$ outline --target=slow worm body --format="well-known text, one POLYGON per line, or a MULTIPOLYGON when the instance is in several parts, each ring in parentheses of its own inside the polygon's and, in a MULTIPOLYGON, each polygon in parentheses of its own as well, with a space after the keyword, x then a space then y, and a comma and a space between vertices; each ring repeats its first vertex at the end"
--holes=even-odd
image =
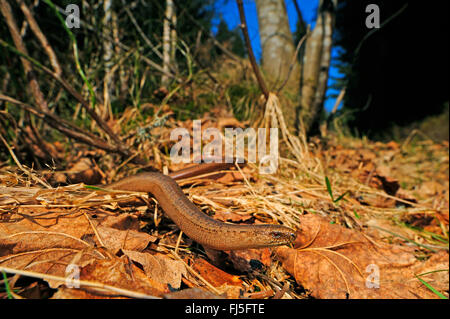
POLYGON ((247 225, 231 224, 218 221, 201 212, 198 207, 187 198, 180 187, 174 179, 166 175, 156 172, 147 172, 125 178, 115 183, 108 185, 107 188, 118 190, 145 192, 152 194, 157 200, 162 209, 185 234, 193 240, 201 244, 207 248, 218 250, 231 250, 255 248, 283 245, 292 243, 295 238, 295 231, 285 226, 271 224, 253 225, 247 225))

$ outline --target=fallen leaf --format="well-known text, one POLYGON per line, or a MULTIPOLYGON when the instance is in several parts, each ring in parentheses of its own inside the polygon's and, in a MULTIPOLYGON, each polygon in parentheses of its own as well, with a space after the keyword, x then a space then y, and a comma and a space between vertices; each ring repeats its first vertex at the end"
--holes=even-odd
POLYGON ((418 193, 423 197, 430 197, 438 194, 445 190, 445 189, 444 185, 434 181, 426 181, 422 183, 421 183, 418 189, 418 193))
MULTIPOLYGON (((437 296, 415 278, 416 269, 425 263, 415 259, 412 248, 395 245, 390 245, 369 239, 361 233, 335 224, 330 224, 325 218, 314 215, 303 215, 300 221, 301 231, 295 243, 296 249, 285 247, 277 247, 276 252, 285 269, 294 276, 297 282, 310 292, 312 297, 325 299, 361 298, 365 299, 394 298, 437 298, 437 296)), ((448 270, 448 252, 445 263, 448 270)))
POLYGON ((71 184, 81 183, 82 182, 89 185, 100 184, 102 177, 97 167, 93 164, 91 159, 85 157, 79 159, 76 163, 69 168, 66 172, 68 180, 71 184))
MULTIPOLYGON (((141 269, 129 262, 128 258, 116 257, 111 259, 97 260, 90 263, 80 268, 79 277, 80 280, 113 287, 126 290, 130 292, 142 293, 151 296, 161 297, 164 294, 169 292, 167 285, 159 283, 148 277, 141 269)), ((70 290, 63 286, 60 292, 53 296, 53 298, 72 298, 119 298, 128 297, 123 293, 106 288, 94 288, 82 285, 79 288, 70 290)))
MULTIPOLYGON (((89 216, 79 211, 74 211, 63 209, 56 209, 50 210, 44 207, 36 208, 25 208, 21 207, 15 212, 11 212, 6 216, 0 228, 0 266, 30 271, 38 273, 65 277, 68 265, 75 264, 81 267, 107 257, 111 257, 122 248, 130 250, 143 250, 151 242, 155 240, 154 236, 132 229, 136 227, 137 219, 126 215, 113 217, 98 212, 89 216), (122 230, 98 224, 102 221, 106 225, 131 228, 122 230), (99 249, 100 245, 99 238, 107 250, 99 249), (10 222, 5 222, 7 217, 10 222)), ((48 280, 50 286, 54 288, 60 286, 61 282, 48 280)))
POLYGON ((178 291, 169 293, 164 295, 163 298, 166 299, 225 299, 225 297, 219 296, 213 293, 203 289, 199 288, 188 288, 178 291))
POLYGON ((255 269, 261 270, 263 265, 267 267, 272 263, 271 254, 271 250, 268 248, 263 248, 259 249, 250 249, 230 251, 225 252, 229 255, 230 262, 231 261, 235 269, 244 272, 249 272, 255 269))
POLYGON ((120 249, 125 250, 131 250, 142 251, 147 247, 150 242, 154 242, 156 238, 146 233, 133 230, 120 230, 108 227, 98 226, 96 228, 99 235, 105 247, 109 250, 115 255, 120 249))
POLYGON ((392 150, 398 150, 400 147, 398 143, 394 141, 391 141, 387 143, 386 146, 388 148, 392 150))
POLYGON ((223 221, 227 221, 238 222, 246 221, 253 218, 251 215, 247 214, 245 215, 236 213, 229 211, 224 211, 220 210, 222 211, 216 211, 214 214, 213 218, 217 220, 223 221))
POLYGON ((145 273, 148 276, 159 283, 168 284, 175 289, 180 289, 181 280, 182 276, 185 276, 187 272, 185 265, 182 261, 176 260, 171 259, 161 254, 155 255, 148 253, 143 253, 135 251, 123 250, 124 254, 128 256, 132 260, 142 265, 145 273))
POLYGON ((240 294, 240 291, 244 289, 242 280, 238 276, 229 274, 218 268, 212 265, 203 258, 196 258, 191 266, 195 271, 220 292, 226 294, 227 298, 238 298, 240 294))

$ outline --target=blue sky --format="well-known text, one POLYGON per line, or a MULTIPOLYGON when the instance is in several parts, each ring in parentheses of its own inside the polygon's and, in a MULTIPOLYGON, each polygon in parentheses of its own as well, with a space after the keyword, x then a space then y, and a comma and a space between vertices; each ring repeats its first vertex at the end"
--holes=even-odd
MULTIPOLYGON (((255 0, 243 0, 245 13, 249 31, 249 35, 256 58, 259 60, 261 56, 261 47, 260 42, 256 6, 255 0)), ((217 27, 221 15, 226 22, 231 30, 241 23, 240 22, 237 5, 235 0, 217 0, 215 6, 215 10, 218 16, 214 21, 215 25, 213 28, 213 32, 217 31, 216 25, 217 27)), ((314 28, 317 8, 319 0, 297 0, 304 19, 306 23, 311 25, 311 29, 314 28)), ((298 19, 293 0, 285 0, 291 31, 295 32, 298 19)), ((331 94, 336 94, 340 93, 336 90, 328 89, 327 94, 327 98, 325 104, 325 110, 330 111, 334 105, 336 99, 328 96, 331 94)), ((332 77, 341 77, 336 68, 330 67, 330 76, 328 84, 329 86, 334 82, 332 77)), ((335 60, 337 53, 336 49, 333 49, 332 54, 332 65, 335 60)))

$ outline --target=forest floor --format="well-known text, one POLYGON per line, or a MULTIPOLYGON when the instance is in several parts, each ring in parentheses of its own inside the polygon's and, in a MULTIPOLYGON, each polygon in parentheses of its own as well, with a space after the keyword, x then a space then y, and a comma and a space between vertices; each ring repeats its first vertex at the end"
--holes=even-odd
MULTIPOLYGON (((448 298, 449 276, 448 238, 449 224, 449 142, 436 143, 413 136, 401 144, 394 142, 384 143, 333 135, 312 139, 303 150, 304 162, 289 154, 289 148, 281 145, 282 156, 276 174, 260 175, 255 164, 237 167, 210 176, 194 177, 179 182, 188 197, 205 213, 220 221, 238 223, 281 223, 296 229, 298 236, 293 246, 225 252, 225 262, 215 266, 201 247, 180 232, 170 219, 166 218, 154 200, 144 194, 89 188, 85 184, 106 184, 146 168, 167 172, 183 168, 183 164, 171 164, 168 155, 170 125, 192 129, 192 121, 177 122, 172 120, 164 127, 153 127, 150 140, 139 141, 136 133, 127 141, 151 159, 151 165, 141 166, 125 161, 120 164, 115 156, 75 143, 53 143, 53 147, 65 161, 67 169, 63 171, 49 167, 37 170, 25 166, 18 161, 0 165, 0 269, 5 272, 0 281, 0 298, 122 298, 126 297, 201 298, 448 298), (69 287, 79 284, 79 290, 69 287)), ((220 114, 206 114, 202 121, 202 128, 245 127, 244 123, 220 114)))

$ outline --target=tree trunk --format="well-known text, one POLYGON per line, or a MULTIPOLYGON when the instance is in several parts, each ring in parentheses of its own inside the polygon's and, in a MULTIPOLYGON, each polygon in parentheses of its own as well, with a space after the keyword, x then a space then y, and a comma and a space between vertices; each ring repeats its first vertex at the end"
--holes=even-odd
POLYGON ((318 82, 313 104, 312 109, 312 113, 315 115, 311 124, 310 129, 316 124, 320 118, 320 115, 323 110, 323 108, 326 96, 327 84, 329 76, 329 70, 331 59, 332 38, 334 21, 334 12, 328 10, 324 12, 324 30, 323 43, 322 54, 319 71, 318 82))
MULTIPOLYGON (((170 25, 172 21, 173 11, 174 7, 173 0, 166 0, 166 8, 163 26, 163 69, 165 73, 169 73, 170 69, 171 57, 171 29, 170 25)), ((164 73, 161 79, 161 86, 167 87, 169 81, 169 77, 164 73)))
MULTIPOLYGON (((268 86, 272 88, 279 86, 284 82, 289 73, 290 66, 295 52, 295 47, 292 34, 289 27, 288 18, 284 0, 256 0, 257 11, 262 52, 262 66, 268 86)), ((295 58, 293 67, 285 87, 290 93, 294 97, 299 95, 300 83, 300 66, 295 58)), ((283 103, 284 106, 282 110, 289 128, 295 128, 295 104, 289 105, 283 103)))
POLYGON ((113 41, 108 38, 112 32, 112 0, 104 0, 103 5, 104 14, 102 26, 103 26, 102 31, 104 35, 103 45, 103 49, 104 53, 103 56, 104 68, 105 72, 104 79, 103 95, 104 103, 102 111, 101 109, 102 117, 106 119, 112 115, 111 104, 111 98, 113 91, 113 81, 114 75, 111 69, 112 65, 113 51, 113 41))
MULTIPOLYGON (((177 17, 175 11, 172 12, 171 22, 172 26, 171 31, 171 48, 170 55, 171 63, 174 64, 175 64, 177 40, 176 26, 177 22, 177 17)), ((175 69, 177 67, 174 65, 175 69)))
POLYGON ((334 1, 328 0, 321 0, 319 5, 318 14, 316 25, 310 36, 307 40, 304 61, 304 66, 301 93, 301 117, 304 131, 309 133, 320 117, 326 93, 329 69, 331 59, 332 37, 334 22, 334 1))

